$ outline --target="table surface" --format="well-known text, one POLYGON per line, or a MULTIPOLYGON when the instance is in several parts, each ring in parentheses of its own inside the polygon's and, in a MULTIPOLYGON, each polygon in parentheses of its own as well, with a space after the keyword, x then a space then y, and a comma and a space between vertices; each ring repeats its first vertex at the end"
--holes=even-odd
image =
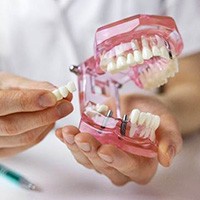
POLYGON ((1 160, 1 163, 19 172, 42 188, 40 192, 27 191, 18 187, 4 179, 0 176, 0 200, 9 200, 13 199, 28 200, 49 200, 53 199, 60 200, 68 199, 72 200, 77 199, 98 200, 103 199, 126 200, 135 199, 140 200, 145 199, 150 200, 154 199, 165 200, 200 200, 200 191, 199 187, 200 183, 200 134, 195 134, 185 140, 183 150, 174 161, 172 167, 168 168, 159 167, 158 171, 152 182, 147 185, 143 186, 136 185, 135 183, 130 183, 122 187, 115 186, 105 177, 91 170, 86 169, 80 165, 76 163, 69 151, 55 136, 52 132, 51 134, 39 144, 29 150, 14 157, 1 160))

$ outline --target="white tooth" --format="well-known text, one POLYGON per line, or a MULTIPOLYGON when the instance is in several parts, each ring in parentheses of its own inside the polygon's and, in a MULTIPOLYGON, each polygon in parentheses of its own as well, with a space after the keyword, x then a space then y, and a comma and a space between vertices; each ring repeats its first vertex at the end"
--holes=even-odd
POLYGON ((160 117, 156 115, 153 115, 152 122, 151 120, 150 128, 153 128, 151 129, 156 130, 158 127, 160 123, 160 117))
POLYGON ((130 65, 135 65, 136 63, 134 59, 134 57, 132 53, 128 53, 127 58, 127 64, 130 65))
POLYGON ((147 128, 148 129, 144 129, 146 130, 145 133, 144 138, 148 138, 149 137, 151 133, 151 129, 147 128))
POLYGON ((76 91, 76 87, 74 83, 75 82, 70 81, 70 83, 69 81, 65 87, 70 91, 68 92, 74 93, 72 92, 76 91))
POLYGON ((179 67, 178 60, 176 57, 174 60, 173 58, 172 64, 172 68, 173 68, 175 73, 177 73, 179 71, 179 67))
POLYGON ((146 119, 146 113, 142 112, 141 112, 139 116, 138 123, 138 125, 143 125, 146 119))
POLYGON ((138 64, 142 64, 143 63, 143 59, 141 51, 137 50, 136 49, 133 53, 134 55, 134 59, 138 64))
POLYGON ((52 92, 56 97, 57 101, 61 100, 63 97, 60 93, 58 89, 56 89, 52 92))
POLYGON ((164 46, 163 45, 160 49, 161 55, 161 57, 168 59, 169 59, 169 53, 166 47, 164 46))
POLYGON ((85 114, 90 117, 91 117, 91 118, 96 116, 97 115, 99 114, 95 111, 97 110, 94 110, 94 109, 90 107, 86 107, 85 110, 85 114))
POLYGON ((62 86, 58 88, 59 91, 61 95, 65 98, 68 96, 69 91, 68 90, 65 86, 62 86))
POLYGON ((107 67, 108 61, 107 59, 101 59, 100 63, 100 67, 103 71, 107 71, 107 67))
POLYGON ((126 60, 127 59, 123 56, 119 56, 117 59, 117 69, 121 69, 124 70, 122 69, 127 69, 128 67, 126 60))
POLYGON ((145 47, 143 47, 142 52, 143 59, 148 60, 151 58, 152 58, 153 55, 150 49, 151 48, 145 47))
POLYGON ((102 113, 102 114, 107 112, 108 110, 108 106, 103 104, 97 104, 96 107, 97 112, 102 113))
POLYGON ((161 56, 161 54, 160 50, 157 46, 153 45, 155 46, 152 46, 152 52, 154 56, 161 56))
POLYGON ((147 129, 146 128, 142 130, 139 134, 140 137, 144 137, 146 135, 146 131, 147 129))
POLYGON ((133 109, 130 115, 130 119, 131 123, 135 124, 138 120, 140 113, 141 112, 137 109, 133 109))
POLYGON ((176 73, 179 71, 178 61, 176 57, 175 59, 171 60, 168 65, 167 68, 166 72, 167 70, 166 74, 167 72, 167 77, 173 77, 175 74, 176 73))
POLYGON ((135 124, 131 124, 131 127, 129 133, 129 137, 133 137, 135 133, 136 129, 136 125, 135 124))
POLYGON ((116 63, 113 61, 109 62, 109 64, 107 66, 107 71, 111 73, 112 74, 117 73, 118 69, 117 71, 116 63))
POLYGON ((138 44, 137 40, 132 40, 131 42, 131 46, 133 51, 138 49, 138 44))
POLYGON ((152 114, 150 113, 146 113, 146 117, 145 124, 146 127, 149 127, 150 124, 152 119, 152 114))
POLYGON ((155 136, 155 132, 153 131, 151 131, 149 139, 154 142, 156 137, 155 136))
POLYGON ((160 117, 156 115, 154 117, 154 130, 155 130, 159 127, 160 123, 160 117))

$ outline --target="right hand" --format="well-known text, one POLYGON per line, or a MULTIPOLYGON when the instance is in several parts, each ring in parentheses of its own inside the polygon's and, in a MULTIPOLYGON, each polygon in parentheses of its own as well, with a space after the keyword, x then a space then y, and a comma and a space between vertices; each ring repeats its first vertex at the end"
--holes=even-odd
POLYGON ((73 108, 71 103, 72 95, 68 95, 67 98, 57 102, 55 96, 50 92, 56 88, 56 87, 51 84, 52 83, 35 81, 24 78, 3 72, 0 72, 0 157, 4 157, 18 153, 31 147, 41 141, 48 133, 53 127, 55 122, 59 119, 67 115, 72 112, 73 108))

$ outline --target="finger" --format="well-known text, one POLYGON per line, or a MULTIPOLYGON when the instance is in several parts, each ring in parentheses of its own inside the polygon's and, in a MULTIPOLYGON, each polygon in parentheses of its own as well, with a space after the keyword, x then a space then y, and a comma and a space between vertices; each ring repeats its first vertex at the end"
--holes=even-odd
POLYGON ((98 148, 101 146, 101 143, 94 138, 94 137, 87 133, 80 133, 75 136, 75 141, 77 145, 84 154, 90 161, 92 163, 96 170, 102 173, 108 177, 115 185, 123 185, 129 181, 129 178, 122 174, 117 170, 114 168, 109 166, 101 159, 97 153, 98 148))
POLYGON ((25 113, 19 113, 5 116, 0 118, 0 135, 17 135, 33 129, 47 125, 53 123, 59 119, 67 115, 72 112, 73 108, 72 104, 69 102, 65 100, 60 100, 62 101, 58 102, 56 106, 54 107, 49 108, 42 111, 33 112, 25 113))
POLYGON ((34 146, 43 140, 52 128, 50 125, 35 141, 32 142, 34 143, 25 146, 19 147, 8 148, 4 148, 0 149, 0 157, 6 157, 10 156, 15 155, 28 149, 34 146))
POLYGON ((53 90, 57 88, 52 84, 48 82, 44 81, 36 81, 28 79, 24 77, 17 76, 13 74, 4 72, 0 72, 0 81, 1 89, 12 89, 10 88, 17 89, 35 89, 50 90, 52 91, 53 90))
POLYGON ((72 126, 67 126, 63 128, 61 128, 56 130, 56 136, 64 143, 65 143, 68 148, 71 152, 77 162, 85 167, 90 169, 94 168, 92 164, 89 160, 79 149, 74 141, 74 139, 75 135, 79 133, 79 131, 76 127, 72 126))
POLYGON ((0 148, 8 148, 24 146, 28 145, 34 142, 41 134, 47 130, 47 128, 51 128, 52 129, 54 125, 50 124, 52 125, 49 125, 37 128, 30 131, 28 131, 22 134, 13 136, 1 136, 0 139, 0 148))
POLYGON ((1 116, 13 113, 22 112, 35 111, 42 110, 46 108, 54 106, 56 103, 56 98, 50 91, 42 90, 27 90, 23 89, 25 90, 0 90, 0 116, 1 116))
POLYGON ((162 119, 161 122, 160 126, 157 130, 157 133, 156 133, 158 140, 159 144, 158 149, 158 159, 161 165, 167 167, 171 165, 173 159, 177 153, 181 150, 182 146, 182 139, 181 134, 179 130, 178 125, 174 123, 175 119, 170 118, 172 117, 165 116, 165 119, 162 119))
POLYGON ((123 174, 128 177, 133 181, 140 184, 145 184, 149 182, 155 173, 157 168, 157 160, 155 159, 146 158, 138 156, 133 155, 125 152, 118 148, 112 145, 102 145, 98 152, 99 157, 101 157, 109 166, 114 168, 123 174))

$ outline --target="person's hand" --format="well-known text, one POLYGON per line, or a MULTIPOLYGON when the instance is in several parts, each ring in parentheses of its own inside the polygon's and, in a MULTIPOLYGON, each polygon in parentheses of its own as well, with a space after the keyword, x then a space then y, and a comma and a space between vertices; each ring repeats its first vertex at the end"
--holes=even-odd
POLYGON ((34 81, 3 72, 0 72, 0 157, 4 157, 9 155, 13 155, 31 147, 41 141, 48 133, 53 127, 55 122, 59 119, 69 114, 73 110, 73 106, 70 102, 72 98, 72 95, 68 95, 67 99, 62 100, 57 102, 56 98, 51 91, 55 89, 55 86, 47 82, 42 82, 34 81))
POLYGON ((86 167, 92 169, 94 169, 108 177, 115 185, 122 185, 130 181, 133 181, 140 184, 145 184, 149 182, 155 173, 158 165, 158 163, 166 167, 170 166, 175 155, 180 151, 182 144, 182 140, 176 120, 169 110, 158 98, 154 97, 139 95, 126 95, 121 98, 121 102, 122 114, 129 114, 133 108, 137 108, 145 112, 150 112, 159 115, 161 119, 161 123, 156 132, 156 136, 159 142, 157 158, 147 158, 130 154, 112 145, 108 144, 102 145, 94 137, 87 133, 81 133, 75 126, 67 126, 56 130, 57 137, 64 143, 65 143, 72 153, 77 162, 86 167))

